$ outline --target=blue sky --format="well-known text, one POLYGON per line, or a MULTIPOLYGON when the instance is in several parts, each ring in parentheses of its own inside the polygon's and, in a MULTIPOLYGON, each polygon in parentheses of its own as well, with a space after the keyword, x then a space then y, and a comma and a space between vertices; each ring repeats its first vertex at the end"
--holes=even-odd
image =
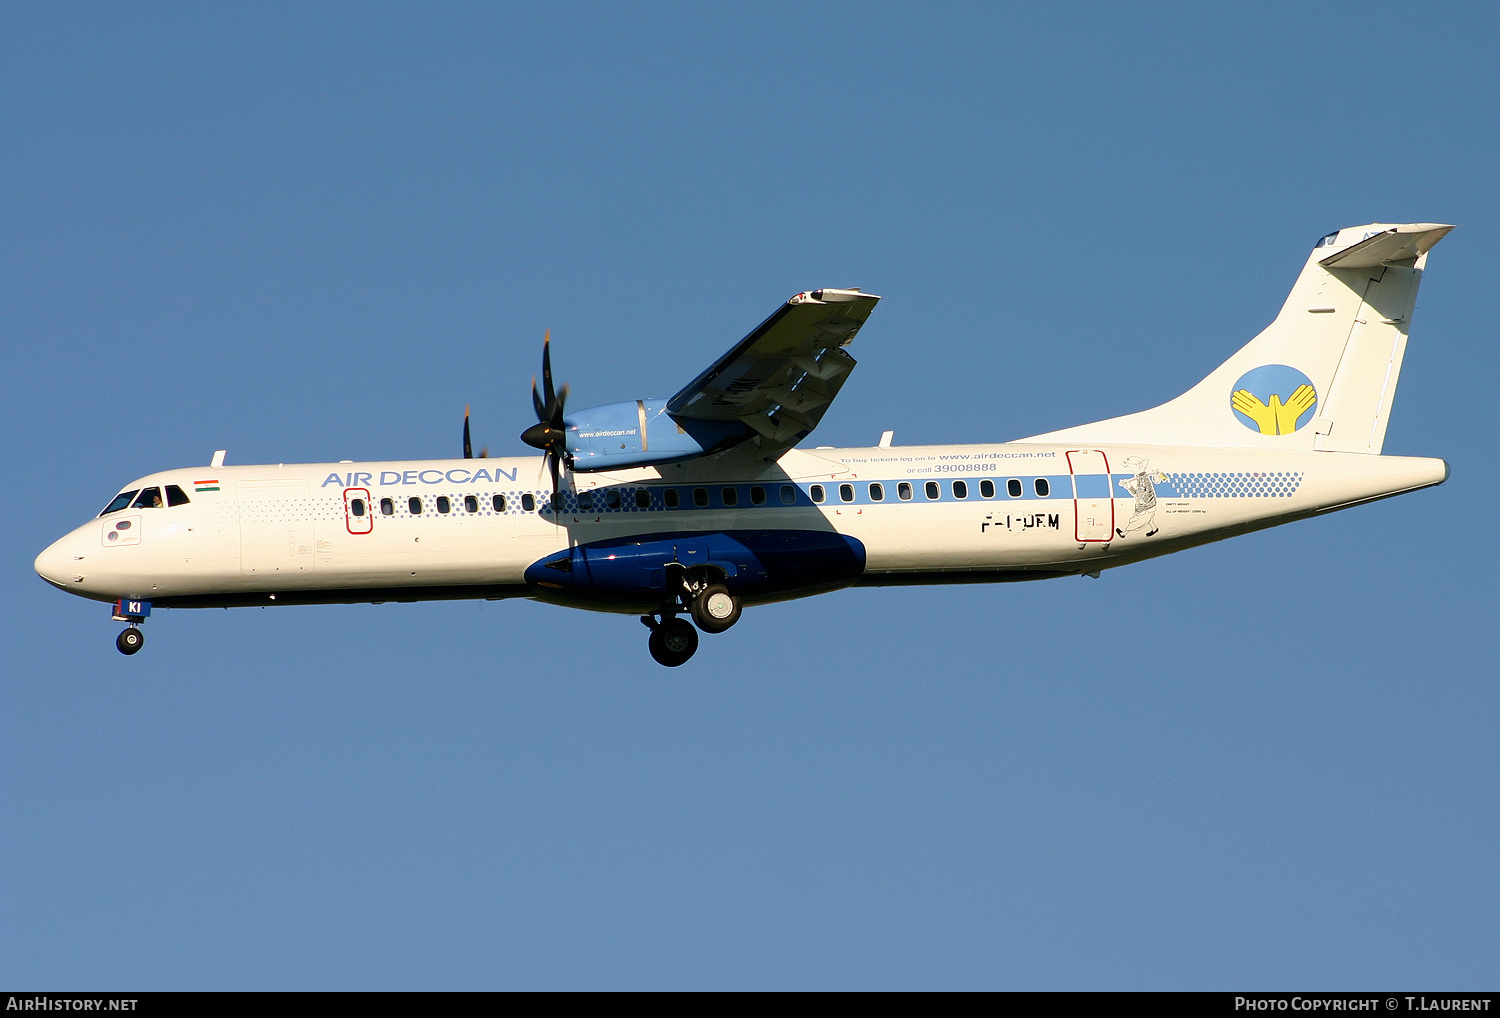
POLYGON ((0 298, 10 504, 0 548, 16 602, 0 623, 0 982, 52 988, 1480 988, 1494 984, 1500 948, 1493 578, 1495 310, 1498 19, 1491 5, 547 5, 8 5, 0 13, 0 298), (671 394, 796 290, 857 285, 886 297, 855 345, 860 365, 814 438, 819 445, 1005 440, 1155 405, 1192 385, 1272 319, 1313 242, 1331 229, 1373 221, 1455 222, 1425 278, 1385 452, 1446 457, 1454 473, 1444 487, 1088 578, 988 587, 856 590, 754 610, 680 670, 651 663, 639 622, 516 601, 161 613, 137 658, 117 654, 106 608, 52 591, 31 573, 32 557, 136 476, 229 452, 229 463, 456 456, 463 404, 473 403, 476 444, 517 455, 543 328, 579 405, 671 394))

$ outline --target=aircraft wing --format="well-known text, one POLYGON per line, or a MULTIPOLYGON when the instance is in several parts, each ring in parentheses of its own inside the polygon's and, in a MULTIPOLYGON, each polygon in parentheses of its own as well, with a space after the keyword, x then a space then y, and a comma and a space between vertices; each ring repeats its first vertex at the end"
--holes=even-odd
POLYGON ((880 297, 851 289, 823 289, 796 294, 698 377, 667 401, 666 410, 673 417, 722 422, 739 421, 755 433, 752 441, 764 455, 777 455, 799 442, 814 429, 857 362, 844 350, 867 319, 880 297))

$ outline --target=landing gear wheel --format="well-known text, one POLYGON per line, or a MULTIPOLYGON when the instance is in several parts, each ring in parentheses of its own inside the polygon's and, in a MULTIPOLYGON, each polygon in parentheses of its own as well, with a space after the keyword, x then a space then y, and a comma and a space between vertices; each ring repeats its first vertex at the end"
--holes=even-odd
POLYGON ((699 628, 708 633, 718 633, 727 630, 739 620, 742 610, 741 601, 720 584, 713 584, 703 589, 693 600, 690 607, 692 618, 699 628))
POLYGON ((673 617, 654 628, 648 642, 648 648, 653 658, 659 663, 668 667, 676 667, 690 659, 697 650, 699 640, 696 631, 686 621, 673 617))
POLYGON ((133 626, 121 632, 117 638, 116 643, 118 649, 122 654, 131 655, 136 653, 142 648, 144 641, 142 632, 137 628, 133 626))

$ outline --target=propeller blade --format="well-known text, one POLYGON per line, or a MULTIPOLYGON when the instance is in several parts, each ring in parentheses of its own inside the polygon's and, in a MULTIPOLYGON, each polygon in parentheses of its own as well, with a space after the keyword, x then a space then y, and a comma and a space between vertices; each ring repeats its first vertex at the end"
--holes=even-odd
POLYGON ((464 418, 463 429, 463 458, 467 459, 472 457, 472 453, 470 429, 470 408, 466 403, 464 418))
POLYGON ((550 329, 546 329, 544 333, 543 366, 543 393, 549 413, 554 403, 554 391, 550 361, 550 329))
POLYGON ((552 483, 552 502, 555 510, 560 510, 562 503, 560 474, 565 465, 566 443, 565 404, 570 389, 565 383, 559 391, 554 386, 550 357, 550 328, 544 334, 541 387, 539 392, 536 377, 532 381, 532 399, 538 422, 525 430, 521 436, 522 441, 531 447, 543 450, 552 483))

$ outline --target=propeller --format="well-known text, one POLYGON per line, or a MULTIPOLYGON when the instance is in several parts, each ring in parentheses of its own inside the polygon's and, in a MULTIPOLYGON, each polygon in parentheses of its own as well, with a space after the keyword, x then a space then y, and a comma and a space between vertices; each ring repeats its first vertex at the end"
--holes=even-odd
POLYGON ((542 378, 543 382, 542 393, 538 392, 535 377, 532 383, 532 396, 538 422, 524 431, 521 438, 526 444, 545 452, 552 483, 553 499, 558 500, 561 494, 559 479, 560 467, 566 464, 566 428, 564 422, 565 401, 569 390, 565 383, 559 391, 554 391, 550 359, 550 329, 544 335, 542 378))
MULTIPOLYGON (((463 455, 464 459, 473 458, 470 433, 470 406, 466 404, 464 417, 463 432, 463 455)), ((482 447, 479 453, 479 458, 488 458, 488 451, 487 447, 482 447)))

